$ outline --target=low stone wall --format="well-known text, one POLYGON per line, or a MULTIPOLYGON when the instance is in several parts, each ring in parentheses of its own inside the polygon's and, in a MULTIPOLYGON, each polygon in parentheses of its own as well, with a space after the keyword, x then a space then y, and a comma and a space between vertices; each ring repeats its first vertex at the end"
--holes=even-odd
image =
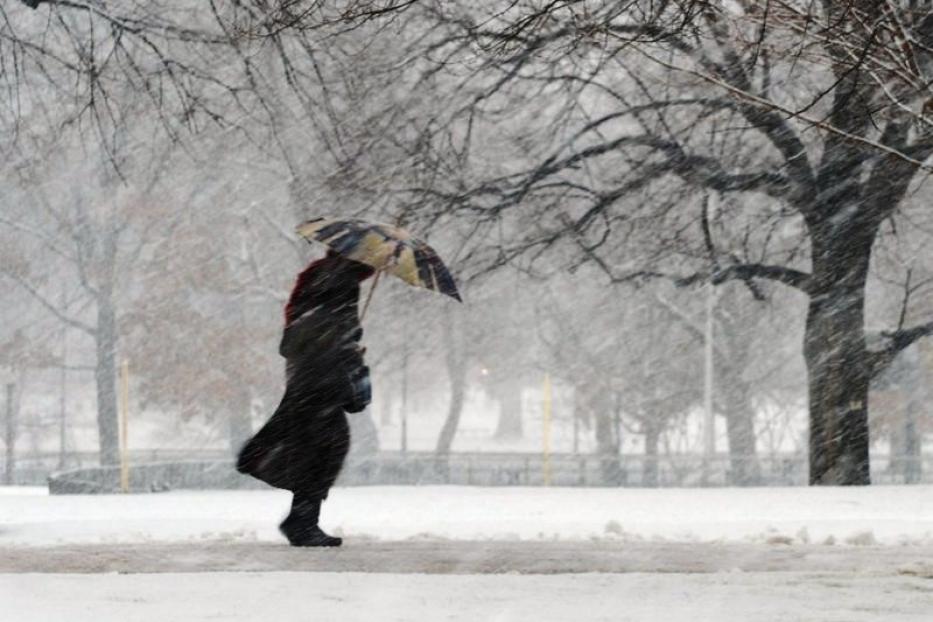
MULTIPOLYGON (((381 452, 367 457, 350 457, 337 483, 344 486, 449 484, 488 486, 537 486, 541 485, 568 486, 643 486, 644 461, 623 458, 607 460, 594 456, 555 455, 546 461, 536 454, 452 454, 441 456, 430 453, 381 452)), ((130 492, 155 492, 178 489, 264 489, 265 484, 236 472, 232 460, 164 461, 134 464, 130 471, 130 492)), ((119 467, 87 467, 56 473, 49 477, 49 489, 52 494, 82 494, 111 493, 120 491, 119 467)), ((723 458, 714 465, 707 481, 700 480, 701 466, 696 460, 673 466, 659 463, 657 484, 663 486, 720 486, 729 484, 728 461, 723 458)), ((763 464, 757 485, 801 485, 805 483, 805 463, 800 461, 763 464)))
MULTIPOLYGON (((429 452, 384 451, 370 454, 351 454, 338 481, 339 485, 398 485, 443 484, 489 486, 649 486, 672 487, 748 485, 765 486, 799 486, 807 484, 807 463, 805 455, 758 456, 744 471, 758 474, 752 481, 735 482, 731 473, 733 463, 727 455, 719 454, 707 464, 701 456, 688 454, 661 457, 652 465, 640 454, 604 458, 586 454, 553 454, 547 460, 541 454, 517 453, 460 452, 442 456, 429 452), (648 479, 648 466, 653 466, 654 478, 648 479)), ((264 488, 264 484, 236 472, 232 460, 221 453, 198 453, 186 460, 170 453, 138 455, 131 458, 130 487, 133 492, 150 492, 177 489, 237 489, 264 488)), ((81 494, 119 492, 119 468, 85 466, 48 475, 53 468, 42 469, 33 461, 16 468, 14 484, 42 485, 47 479, 52 494, 81 494)), ((883 454, 872 457, 872 481, 876 484, 902 484, 906 481, 897 466, 903 459, 893 459, 883 454)), ((920 482, 933 483, 933 453, 916 460, 915 471, 922 475, 920 482)))
MULTIPOLYGON (((181 461, 177 462, 162 462, 134 465, 129 472, 129 492, 157 492, 176 489, 219 489, 262 488, 264 484, 236 472, 232 461, 181 461)), ((48 478, 49 494, 103 494, 120 492, 120 467, 89 467, 54 473, 48 478)))
MULTIPOLYGON (((378 454, 372 457, 348 460, 336 484, 345 486, 454 484, 471 485, 541 485, 544 478, 542 468, 532 459, 495 457, 488 459, 454 455, 444 458, 430 454, 378 454)), ((178 489, 261 489, 267 485, 235 471, 233 461, 214 461, 157 462, 133 465, 129 473, 129 492, 157 492, 178 489)), ((120 467, 88 467, 54 473, 48 479, 50 494, 104 494, 120 492, 120 467)), ((552 483, 559 485, 598 485, 598 474, 585 475, 586 467, 581 471, 580 464, 575 462, 572 469, 560 468, 553 469, 552 483)))

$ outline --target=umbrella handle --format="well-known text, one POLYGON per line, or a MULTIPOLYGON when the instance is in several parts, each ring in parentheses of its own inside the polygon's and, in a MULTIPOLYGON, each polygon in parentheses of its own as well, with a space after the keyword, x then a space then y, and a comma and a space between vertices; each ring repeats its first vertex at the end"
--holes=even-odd
POLYGON ((362 310, 360 317, 360 322, 361 324, 366 315, 367 311, 383 270, 377 270, 374 279, 373 283, 369 291, 362 310))

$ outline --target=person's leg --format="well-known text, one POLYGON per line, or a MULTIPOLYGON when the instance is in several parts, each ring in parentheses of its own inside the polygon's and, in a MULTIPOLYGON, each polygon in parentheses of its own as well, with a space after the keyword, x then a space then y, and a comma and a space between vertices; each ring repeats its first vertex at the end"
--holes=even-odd
POLYGON ((321 505, 327 494, 323 496, 296 491, 294 494, 290 513, 280 525, 280 530, 292 546, 316 546, 333 547, 342 545, 342 539, 328 535, 319 527, 319 521, 321 505))
POLYGON ((305 430, 302 442, 304 450, 301 461, 297 460, 290 478, 296 487, 290 514, 280 526, 280 530, 294 546, 340 546, 343 540, 327 535, 318 525, 322 502, 327 498, 329 490, 333 485, 339 474, 349 449, 350 439, 349 425, 342 410, 336 409, 327 416, 323 416, 305 430))

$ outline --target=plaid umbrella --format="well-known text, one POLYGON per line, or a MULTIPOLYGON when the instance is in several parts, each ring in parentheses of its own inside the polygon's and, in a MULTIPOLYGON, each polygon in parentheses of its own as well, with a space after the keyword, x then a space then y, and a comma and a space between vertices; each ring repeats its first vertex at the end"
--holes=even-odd
POLYGON ((453 278, 441 259, 430 246, 399 227, 356 219, 340 219, 316 218, 299 225, 296 231, 307 240, 321 242, 342 256, 371 266, 377 270, 377 280, 382 271, 391 274, 411 285, 436 291, 462 301, 453 278))

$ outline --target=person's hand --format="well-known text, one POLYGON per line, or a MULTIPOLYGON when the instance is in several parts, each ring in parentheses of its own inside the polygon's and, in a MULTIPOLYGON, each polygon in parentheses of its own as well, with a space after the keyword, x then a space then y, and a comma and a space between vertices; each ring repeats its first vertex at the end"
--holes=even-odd
POLYGON ((368 366, 363 365, 351 372, 348 378, 350 391, 348 402, 344 407, 347 412, 354 413, 361 412, 371 403, 372 392, 368 366))

